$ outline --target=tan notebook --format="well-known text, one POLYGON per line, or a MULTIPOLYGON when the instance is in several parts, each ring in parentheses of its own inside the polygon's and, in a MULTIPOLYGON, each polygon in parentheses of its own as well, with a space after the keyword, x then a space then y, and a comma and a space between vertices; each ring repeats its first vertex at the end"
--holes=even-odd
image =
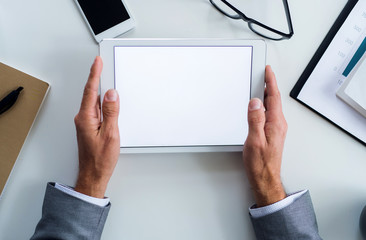
POLYGON ((24 88, 20 93, 18 99, 12 107, 7 111, 0 115, 0 197, 21 149, 31 128, 39 110, 44 100, 49 88, 49 84, 6 65, 0 63, 0 101, 11 92, 21 86, 24 88))

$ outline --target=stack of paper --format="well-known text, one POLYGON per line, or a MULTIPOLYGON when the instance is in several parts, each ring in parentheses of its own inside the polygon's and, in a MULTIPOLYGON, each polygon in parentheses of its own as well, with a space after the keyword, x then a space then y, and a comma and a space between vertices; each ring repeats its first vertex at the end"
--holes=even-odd
POLYGON ((366 63, 365 59, 366 57, 366 53, 351 73, 346 79, 345 81, 337 92, 337 96, 349 105, 366 118, 366 63))

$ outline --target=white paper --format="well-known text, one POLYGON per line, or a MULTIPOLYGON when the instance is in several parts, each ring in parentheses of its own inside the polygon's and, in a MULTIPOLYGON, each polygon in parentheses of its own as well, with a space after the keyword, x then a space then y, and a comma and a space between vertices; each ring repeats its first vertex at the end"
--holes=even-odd
POLYGON ((355 74, 352 78, 347 86, 344 91, 351 98, 356 102, 364 109, 366 109, 366 63, 364 60, 362 63, 355 74))
POLYGON ((115 47, 115 72, 116 88, 120 96, 120 113, 119 122, 121 141, 121 147, 172 146, 202 146, 225 145, 243 145, 247 134, 247 108, 250 97, 252 47, 115 47))
POLYGON ((366 97, 365 93, 366 87, 366 83, 365 79, 366 73, 366 65, 364 65, 364 61, 366 57, 366 55, 363 55, 362 59, 359 61, 353 70, 348 76, 337 92, 337 96, 363 116, 366 117, 366 109, 365 111, 366 103, 366 97))

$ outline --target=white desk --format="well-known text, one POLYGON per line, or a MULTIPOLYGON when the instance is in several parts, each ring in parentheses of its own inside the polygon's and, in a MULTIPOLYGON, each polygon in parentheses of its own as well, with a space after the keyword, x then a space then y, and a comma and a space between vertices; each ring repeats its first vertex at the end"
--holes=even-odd
MULTIPOLYGON (((98 53, 98 48, 72 1, 27 0, 2 0, 0 4, 0 61, 47 81, 51 84, 51 90, 30 135, 23 148, 0 205, 0 239, 28 239, 32 234, 40 216, 46 182, 53 181, 73 185, 77 174, 77 149, 73 117, 78 111, 83 89, 92 61, 98 53)), ((195 239, 255 239, 247 209, 253 202, 244 171, 240 154, 205 154, 174 154, 130 155, 121 157, 110 183, 107 194, 112 199, 112 208, 101 239, 174 239, 178 240, 195 239)), ((282 94, 284 111, 290 127, 284 152, 282 174, 287 191, 291 192, 307 188, 311 192, 321 234, 324 239, 359 239, 358 220, 361 209, 366 203, 366 148, 292 99, 287 96, 347 0, 314 0, 300 1, 290 0, 290 6, 296 35, 289 41, 268 42, 268 64, 272 65, 276 73, 282 94)), ((129 5, 137 21, 137 28, 123 37, 196 37, 257 38, 243 22, 235 22, 222 16, 205 0, 128 0, 129 5)))

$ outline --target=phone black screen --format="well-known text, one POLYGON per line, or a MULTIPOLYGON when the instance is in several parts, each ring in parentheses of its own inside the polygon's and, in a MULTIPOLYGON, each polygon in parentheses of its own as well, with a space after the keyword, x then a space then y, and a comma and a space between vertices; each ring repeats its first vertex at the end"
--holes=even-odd
POLYGON ((121 0, 77 0, 84 13, 95 35, 96 35, 124 21, 130 18, 126 9, 123 4, 121 0))

